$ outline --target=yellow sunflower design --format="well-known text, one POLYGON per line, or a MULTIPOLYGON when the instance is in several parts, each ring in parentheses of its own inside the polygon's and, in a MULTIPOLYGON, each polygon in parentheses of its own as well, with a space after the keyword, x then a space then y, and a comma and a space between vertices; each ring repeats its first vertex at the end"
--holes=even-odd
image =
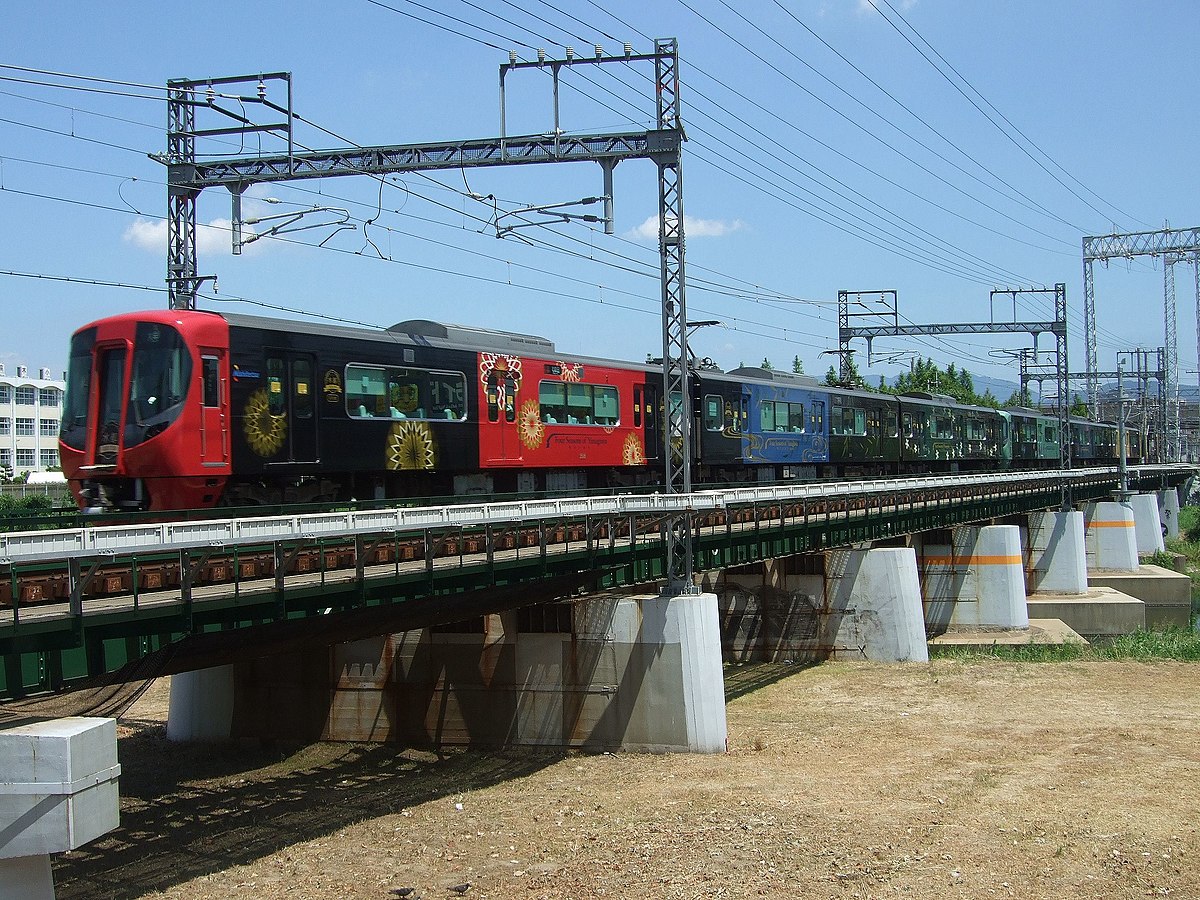
POLYGON ((646 459, 641 440, 637 434, 631 433, 626 437, 623 445, 622 456, 623 463, 626 465, 642 465, 646 463, 646 459))
POLYGON ((518 432, 521 443, 528 449, 537 449, 542 445, 545 429, 540 417, 540 406, 538 401, 534 399, 526 400, 521 406, 518 417, 518 432))
POLYGON ((243 423, 244 435, 248 444, 254 453, 265 458, 273 456, 281 450, 285 441, 287 426, 286 413, 275 414, 271 412, 266 388, 255 391, 246 403, 243 423))
POLYGON ((387 468, 393 470, 419 470, 434 469, 436 464, 436 445, 431 428, 426 422, 414 421, 407 421, 392 425, 387 441, 386 462, 387 468))

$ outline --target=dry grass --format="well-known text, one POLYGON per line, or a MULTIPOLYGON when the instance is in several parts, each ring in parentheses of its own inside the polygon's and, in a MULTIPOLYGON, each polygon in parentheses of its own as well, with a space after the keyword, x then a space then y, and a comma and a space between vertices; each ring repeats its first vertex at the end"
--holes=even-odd
POLYGON ((121 734, 122 830, 55 862, 59 898, 388 898, 390 889, 411 885, 427 898, 453 898, 447 887, 469 881, 470 898, 813 897, 1025 898, 1200 897, 1200 846, 1194 790, 1200 775, 1200 666, 1177 663, 1102 662, 1024 663, 943 660, 927 665, 890 666, 830 664, 808 669, 756 666, 728 670, 730 752, 719 756, 543 755, 527 752, 426 754, 372 746, 314 745, 297 750, 178 747, 162 739, 166 689, 158 685, 135 707, 121 734))

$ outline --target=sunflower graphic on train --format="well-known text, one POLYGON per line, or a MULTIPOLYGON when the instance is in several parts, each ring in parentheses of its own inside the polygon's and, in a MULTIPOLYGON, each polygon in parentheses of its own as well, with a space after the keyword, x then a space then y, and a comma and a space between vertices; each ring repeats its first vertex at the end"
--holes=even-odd
POLYGON ((432 430, 428 423, 420 421, 404 421, 392 425, 387 440, 386 465, 389 470, 431 470, 436 467, 437 447, 432 430))
POLYGON ((243 430, 247 443, 253 452, 262 457, 268 458, 278 454, 284 444, 287 428, 287 419, 285 411, 274 411, 266 388, 262 388, 252 393, 246 404, 243 422, 243 430))

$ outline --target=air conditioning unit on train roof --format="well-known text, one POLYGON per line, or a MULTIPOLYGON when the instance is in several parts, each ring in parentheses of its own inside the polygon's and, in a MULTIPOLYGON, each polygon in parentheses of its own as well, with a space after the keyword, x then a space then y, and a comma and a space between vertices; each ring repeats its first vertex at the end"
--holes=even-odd
POLYGON ((460 325, 439 323, 428 320, 408 320, 393 325, 385 330, 391 333, 443 340, 456 345, 480 349, 532 353, 552 353, 555 347, 553 342, 543 337, 460 325))

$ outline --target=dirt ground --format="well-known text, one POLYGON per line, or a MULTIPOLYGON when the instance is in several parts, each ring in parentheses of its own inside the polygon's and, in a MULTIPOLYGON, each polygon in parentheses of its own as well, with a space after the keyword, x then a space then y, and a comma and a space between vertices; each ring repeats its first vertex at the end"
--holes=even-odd
POLYGON ((1044 898, 1200 897, 1199 783, 1200 779, 1200 665, 1119 663, 1008 664, 940 661, 927 665, 825 664, 817 667, 747 666, 727 670, 729 752, 720 755, 546 754, 524 751, 427 753, 368 745, 314 745, 302 748, 178 746, 164 740, 167 684, 157 683, 120 723, 122 828, 93 844, 54 860, 58 898, 389 898, 391 889, 411 887, 426 898, 455 898, 449 886, 470 883, 466 898, 726 898, 789 897, 1044 898))

